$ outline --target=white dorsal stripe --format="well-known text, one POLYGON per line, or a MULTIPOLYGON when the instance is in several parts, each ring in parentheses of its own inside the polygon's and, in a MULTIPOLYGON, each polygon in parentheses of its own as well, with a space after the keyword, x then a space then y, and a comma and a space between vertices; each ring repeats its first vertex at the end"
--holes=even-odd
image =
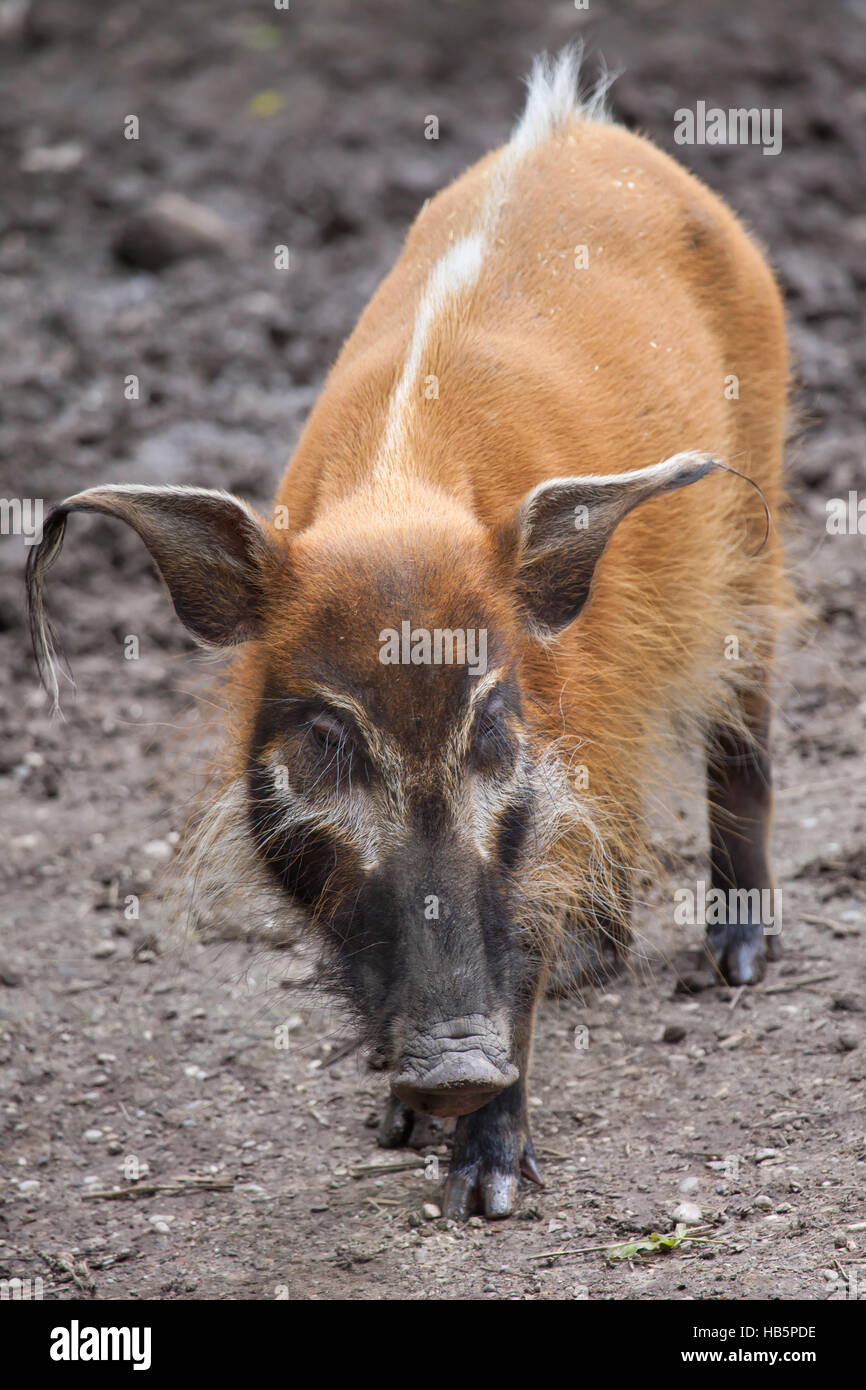
POLYGON ((435 323, 478 281, 486 254, 509 193, 509 187, 516 167, 534 148, 566 127, 574 119, 607 120, 604 99, 611 79, 605 74, 589 97, 580 97, 581 45, 565 48, 554 60, 543 54, 535 59, 529 78, 526 106, 511 136, 492 166, 487 191, 475 229, 458 239, 433 266, 417 307, 411 338, 403 369, 390 398, 386 422, 374 473, 382 480, 406 464, 405 446, 412 407, 417 400, 424 353, 435 323))
POLYGON ((445 310, 449 301, 477 281, 484 255, 484 242, 481 234, 477 232, 455 242, 435 265, 426 285, 416 313, 411 341, 403 370, 392 395, 377 468, 389 470, 396 465, 402 440, 405 434, 405 425, 412 389, 420 373, 424 351, 432 324, 445 310))

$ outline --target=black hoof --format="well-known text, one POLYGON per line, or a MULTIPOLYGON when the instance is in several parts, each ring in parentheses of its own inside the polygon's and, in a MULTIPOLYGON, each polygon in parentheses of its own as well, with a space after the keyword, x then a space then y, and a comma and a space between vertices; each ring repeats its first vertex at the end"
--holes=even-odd
POLYGON ((539 1173, 531 1140, 527 1138, 522 1147, 510 1150, 507 1144, 498 1146, 493 1153, 461 1152, 460 1142, 456 1141, 443 1201, 443 1214, 453 1220, 463 1222, 477 1212, 491 1221, 511 1216, 516 1206, 521 1176, 539 1186, 544 1186, 539 1173))
POLYGON ((767 960, 778 955, 778 937, 766 934, 761 923, 721 923, 707 926, 706 945, 713 965, 727 983, 735 986, 756 984, 764 977, 767 960))

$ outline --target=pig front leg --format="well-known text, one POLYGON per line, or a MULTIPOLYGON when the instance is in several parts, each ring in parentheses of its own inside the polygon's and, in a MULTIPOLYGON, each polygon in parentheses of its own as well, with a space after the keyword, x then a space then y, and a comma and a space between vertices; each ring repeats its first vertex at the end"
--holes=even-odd
POLYGON ((514 1059, 520 1070, 519 1079, 480 1109, 457 1120, 450 1168, 445 1190, 443 1216, 463 1221, 478 1211, 490 1220, 506 1217, 513 1213, 521 1175, 542 1187, 529 1130, 527 1093, 532 1021, 528 1020, 520 1045, 514 1048, 514 1059))
POLYGON ((525 1024, 513 1057, 520 1073, 518 1080, 481 1108, 456 1120, 442 1120, 414 1110, 392 1094, 388 1099, 378 1133, 379 1145, 388 1148, 407 1147, 420 1149, 441 1143, 453 1128, 453 1149, 445 1191, 443 1212, 446 1217, 463 1221, 478 1211, 490 1219, 504 1218, 513 1212, 521 1175, 542 1187, 529 1130, 527 1099, 528 1071, 532 1021, 525 1024))

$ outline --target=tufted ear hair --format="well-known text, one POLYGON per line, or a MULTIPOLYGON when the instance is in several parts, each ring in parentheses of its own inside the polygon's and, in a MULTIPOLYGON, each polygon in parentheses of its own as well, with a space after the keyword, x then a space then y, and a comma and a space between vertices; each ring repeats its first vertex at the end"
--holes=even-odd
POLYGON ((39 675, 57 713, 59 709, 58 662, 53 635, 44 612, 44 576, 61 551, 69 515, 76 511, 97 512, 127 522, 143 540, 167 586, 177 614, 194 637, 205 645, 228 646, 259 636, 267 572, 277 564, 277 555, 263 522, 245 503, 225 492, 181 486, 148 487, 123 484, 98 487, 75 494, 51 510, 45 521, 40 541, 29 552, 26 575, 31 636, 39 675))
POLYGON ((589 597, 596 566, 616 526, 633 509, 645 501, 694 483, 723 464, 704 453, 686 452, 645 468, 618 474, 551 479, 540 484, 528 494, 505 529, 516 553, 513 587, 530 629, 544 639, 560 632, 576 618, 589 597))

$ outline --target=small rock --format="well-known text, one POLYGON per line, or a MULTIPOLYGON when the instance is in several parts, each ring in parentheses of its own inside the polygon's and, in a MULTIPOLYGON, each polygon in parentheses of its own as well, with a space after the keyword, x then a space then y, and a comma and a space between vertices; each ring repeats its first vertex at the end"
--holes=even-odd
POLYGON ((94 958, 99 959, 107 958, 113 955, 117 949, 117 943, 108 939, 97 944, 91 953, 94 958))
POLYGON ((662 1037, 663 1042, 669 1044, 676 1044, 681 1042, 687 1037, 687 1030, 680 1024, 670 1024, 665 1027, 662 1037))
POLYGON ((778 1157, 779 1151, 774 1148, 764 1148, 756 1151, 755 1156, 755 1162, 760 1163, 778 1157))
POLYGON ((837 1040, 837 1050, 841 1052, 852 1052, 858 1048, 860 1040, 856 1034, 849 1031, 839 1033, 837 1040))
POLYGON ((9 966, 7 964, 0 962, 0 985, 10 988, 18 987, 21 982, 21 976, 9 966))
POLYGON ((124 1145, 117 1139, 111 1139, 107 1145, 107 1151, 111 1154, 118 1154, 123 1152, 124 1145))
POLYGON ((704 972, 698 971, 687 971, 678 977, 675 989, 676 994, 695 994, 711 988, 716 982, 715 976, 708 970, 704 972))
POLYGON ((95 1143, 102 1139, 103 1135, 103 1131, 98 1128, 93 1128, 85 1131, 83 1137, 86 1143, 95 1143))
POLYGON ((22 1193, 27 1193, 34 1192, 40 1188, 40 1182, 34 1179, 22 1180, 17 1184, 18 1190, 22 1193))
POLYGON ((84 148, 77 142, 66 142, 51 146, 36 146, 26 151, 20 161, 21 171, 28 173, 64 173, 75 169, 82 161, 84 154, 84 148))
POLYGON ((690 1176, 683 1179, 679 1185, 679 1189, 682 1194, 687 1195, 694 1193, 698 1190, 700 1181, 698 1177, 694 1176, 690 1176))
POLYGON ((860 997, 854 994, 844 994, 835 997, 833 1003, 833 1010, 855 1013, 859 1013, 864 1011, 864 1002, 860 997))
POLYGON ((125 265, 157 273, 174 262, 193 255, 226 254, 238 243, 236 230, 219 214, 178 194, 164 193, 147 207, 133 215, 122 228, 114 243, 114 256, 125 265))
POLYGON ((435 1220, 441 1217, 441 1210, 435 1203, 425 1203, 422 1207, 422 1214, 425 1220, 435 1220))
POLYGON ((172 855, 172 848, 166 839, 156 839, 146 842, 143 846, 143 852, 151 857, 167 859, 172 855))
POLYGON ((703 1219, 701 1208, 697 1204, 689 1202, 683 1202, 677 1206, 673 1213, 673 1218, 675 1222, 680 1222, 689 1225, 696 1225, 701 1223, 703 1219))
POLYGON ((774 1205, 772 1199, 762 1193, 754 1199, 754 1206, 763 1211, 771 1211, 774 1205))

